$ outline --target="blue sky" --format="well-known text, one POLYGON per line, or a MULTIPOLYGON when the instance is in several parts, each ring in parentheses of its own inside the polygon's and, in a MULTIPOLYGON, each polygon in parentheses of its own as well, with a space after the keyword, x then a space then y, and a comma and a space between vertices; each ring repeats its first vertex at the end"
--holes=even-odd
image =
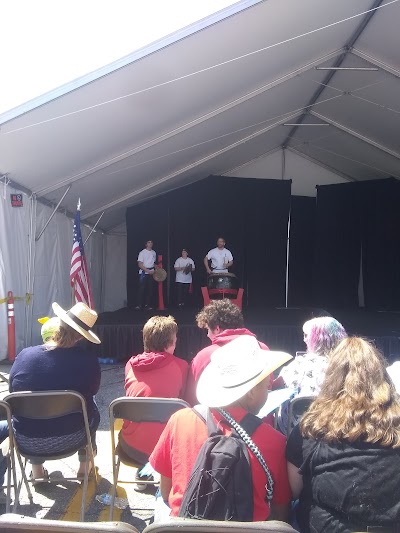
POLYGON ((0 0, 0 18, 2 25, 0 64, 0 114, 70 81, 88 73, 232 4, 238 0, 0 0))

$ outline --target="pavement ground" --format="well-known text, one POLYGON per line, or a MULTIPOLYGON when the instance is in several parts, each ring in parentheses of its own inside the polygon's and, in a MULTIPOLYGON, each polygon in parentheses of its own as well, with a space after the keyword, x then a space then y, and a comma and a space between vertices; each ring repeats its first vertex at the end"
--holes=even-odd
MULTIPOLYGON (((85 522, 109 521, 109 507, 98 502, 94 496, 111 492, 112 474, 111 445, 108 410, 108 406, 113 399, 124 395, 124 365, 102 365, 102 371, 101 386, 96 398, 101 417, 100 425, 96 437, 98 451, 95 461, 99 476, 99 482, 96 490, 94 481, 89 482, 86 510, 85 522)), ((31 487, 34 503, 30 504, 25 488, 23 488, 17 513, 25 516, 52 519, 79 521, 82 492, 82 485, 77 481, 67 481, 57 484, 46 484, 35 487, 31 487)), ((122 510, 115 508, 113 519, 131 524, 141 531, 147 526, 152 519, 154 512, 154 499, 155 489, 150 487, 143 493, 135 492, 133 484, 119 482, 117 488, 117 497, 128 498, 129 506, 122 510)), ((45 462, 45 466, 51 476, 68 477, 75 475, 78 468, 78 459, 77 454, 62 460, 45 462)), ((134 480, 136 469, 121 465, 119 479, 125 481, 134 480)), ((8 387, 6 383, 0 381, 0 399, 8 394, 8 387)), ((7 376, 11 365, 1 361, 0 372, 7 376)), ((0 506, 0 514, 5 512, 5 506, 0 506)), ((30 475, 30 468, 28 464, 26 475, 30 475)))

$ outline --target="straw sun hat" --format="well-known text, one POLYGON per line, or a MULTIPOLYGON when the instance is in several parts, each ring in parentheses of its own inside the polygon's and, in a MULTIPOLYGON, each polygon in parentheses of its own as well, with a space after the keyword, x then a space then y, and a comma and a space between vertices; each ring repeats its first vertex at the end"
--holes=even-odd
POLYGON ((255 337, 247 335, 240 335, 239 337, 213 352, 210 363, 203 372, 199 380, 196 393, 199 403, 211 407, 221 407, 228 406, 241 398, 273 372, 293 357, 287 353, 283 352, 262 350, 255 337))
POLYGON ((97 313, 82 302, 76 304, 68 311, 65 310, 55 302, 52 305, 54 313, 64 322, 75 330, 92 343, 98 344, 102 343, 97 336, 91 329, 94 325, 98 317, 97 313))

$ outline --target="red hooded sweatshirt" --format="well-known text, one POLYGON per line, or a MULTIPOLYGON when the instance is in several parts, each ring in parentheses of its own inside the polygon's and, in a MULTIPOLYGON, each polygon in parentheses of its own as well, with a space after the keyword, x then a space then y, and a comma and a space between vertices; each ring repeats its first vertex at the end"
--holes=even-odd
MULTIPOLYGON (((212 353, 218 348, 223 346, 235 339, 241 335, 249 335, 255 337, 255 335, 245 328, 239 328, 237 329, 227 329, 215 336, 211 345, 204 348, 196 355, 192 361, 187 378, 186 390, 185 395, 185 399, 189 404, 193 406, 197 404, 196 389, 199 378, 204 370, 210 362, 212 353)), ((261 342, 258 342, 262 350, 270 350, 267 346, 261 342)))
MULTIPOLYGON (((188 367, 188 363, 172 354, 164 352, 165 353, 145 353, 132 357, 127 363, 125 369, 125 388, 126 396, 133 397, 148 397, 179 398, 183 396, 188 367)), ((127 445, 132 449, 131 457, 136 459, 140 464, 144 464, 153 450, 165 426, 157 422, 137 423, 124 421, 120 437, 124 451, 127 445), (139 452, 135 454, 135 450, 139 452)))

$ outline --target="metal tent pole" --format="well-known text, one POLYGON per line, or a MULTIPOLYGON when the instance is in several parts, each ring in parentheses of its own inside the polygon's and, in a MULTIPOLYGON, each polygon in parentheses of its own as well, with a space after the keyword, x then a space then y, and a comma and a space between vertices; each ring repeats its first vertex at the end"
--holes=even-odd
POLYGON ((73 185, 69 185, 61 198, 57 204, 54 208, 50 216, 47 221, 44 225, 42 229, 39 233, 35 240, 38 241, 54 216, 60 205, 68 193, 72 186, 73 185))
POLYGON ((103 216, 105 211, 103 211, 99 217, 97 221, 93 227, 92 227, 90 232, 85 241, 84 240, 84 245, 85 245, 91 236, 92 234, 95 230, 98 224, 103 216))
POLYGON ((285 290, 285 307, 288 308, 288 304, 289 284, 289 266, 290 244, 290 238, 291 216, 291 209, 289 212, 287 231, 287 239, 286 260, 286 269, 285 290))

